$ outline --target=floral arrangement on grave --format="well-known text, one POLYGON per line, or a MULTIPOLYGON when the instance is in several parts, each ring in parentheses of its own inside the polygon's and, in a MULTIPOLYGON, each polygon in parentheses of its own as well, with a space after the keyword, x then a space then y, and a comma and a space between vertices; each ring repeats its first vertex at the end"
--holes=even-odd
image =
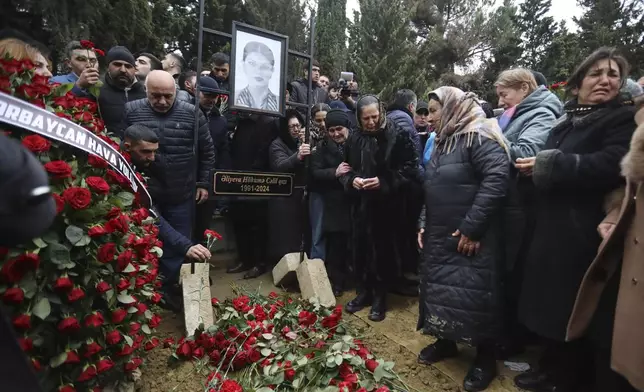
MULTIPOLYGON (((143 363, 143 353, 159 344, 153 332, 162 320, 156 312, 161 296, 156 290, 160 284, 158 277, 158 259, 162 253, 157 228, 147 209, 141 207, 126 178, 110 169, 106 160, 27 131, 0 126, 11 137, 19 141, 36 155, 48 173, 57 208, 57 217, 47 234, 14 248, 0 248, 0 298, 10 315, 21 346, 30 359, 45 391, 98 391, 101 387, 126 378, 143 363)), ((106 134, 103 121, 97 117, 97 104, 92 100, 73 96, 69 91, 72 85, 50 85, 46 77, 34 74, 32 62, 5 58, 0 60, 0 91, 22 99, 85 127, 118 150, 119 145, 106 134)))
POLYGON ((567 93, 566 89, 567 83, 566 81, 561 81, 563 82, 558 82, 551 84, 548 88, 551 92, 555 94, 561 101, 565 103, 567 97, 567 93))
POLYGON ((164 347, 172 349, 171 359, 175 361, 193 360, 206 379, 205 392, 261 392, 284 391, 328 392, 371 392, 406 391, 410 390, 393 370, 395 364, 376 358, 360 340, 350 333, 351 328, 342 321, 342 308, 328 309, 314 303, 300 299, 282 298, 273 292, 266 296, 250 293, 222 302, 212 298, 216 323, 207 329, 200 328, 193 336, 175 341, 171 338, 164 340, 164 347))

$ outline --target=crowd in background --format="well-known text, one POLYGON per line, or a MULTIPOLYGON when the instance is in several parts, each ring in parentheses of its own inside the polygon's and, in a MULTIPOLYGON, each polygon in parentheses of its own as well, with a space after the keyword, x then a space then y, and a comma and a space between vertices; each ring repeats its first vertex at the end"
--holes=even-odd
MULTIPOLYGON (((161 265, 165 306, 179 311, 178 270, 186 257, 206 261, 211 255, 198 238, 215 214, 223 214, 234 226, 239 260, 226 271, 254 278, 266 272, 285 254, 299 251, 302 245, 311 258, 324 259, 335 294, 355 288, 356 296, 344 307, 350 314, 370 306, 369 319, 381 322, 386 316, 388 291, 420 296, 419 330, 439 339, 421 351, 418 361, 428 365, 458 355, 458 342, 476 346, 476 356, 464 380, 465 391, 484 391, 497 374, 496 361, 517 355, 532 343, 544 349, 534 369, 515 377, 516 386, 530 391, 644 391, 643 278, 644 133, 642 109, 636 118, 634 102, 642 96, 642 87, 628 78, 630 64, 611 48, 601 48, 585 59, 569 77, 565 104, 547 89, 545 77, 537 72, 517 67, 500 73, 495 85, 502 114, 496 117, 489 103, 481 102, 474 94, 443 85, 420 99, 411 89, 400 89, 392 102, 384 103, 377 96, 359 92, 356 79, 348 83, 330 80, 314 62, 311 74, 287 84, 287 103, 312 104, 309 124, 304 109, 289 107, 282 118, 224 110, 230 63, 227 54, 215 53, 202 76, 189 69, 180 54, 170 52, 161 60, 149 53, 133 54, 122 45, 110 49, 106 56, 107 73, 101 78, 96 53, 72 41, 67 50, 69 73, 51 77, 51 83, 74 83, 73 94, 90 97, 92 87, 100 85, 99 107, 108 131, 119 137, 137 169, 146 175, 154 202, 166 227, 160 234, 165 244, 161 265), (294 188, 291 197, 275 198, 242 197, 226 200, 212 194, 212 172, 219 169, 293 174, 294 188), (194 95, 197 77, 200 85, 199 97, 194 95), (195 105, 202 111, 195 118, 195 105)), ((43 51, 14 39, 0 40, 0 55, 33 59, 40 74, 51 76, 43 51)))

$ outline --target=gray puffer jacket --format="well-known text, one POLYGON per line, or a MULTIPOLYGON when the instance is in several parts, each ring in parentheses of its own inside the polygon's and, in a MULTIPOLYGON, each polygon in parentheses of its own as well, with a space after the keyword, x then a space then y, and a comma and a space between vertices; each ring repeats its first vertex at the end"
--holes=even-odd
POLYGON ((552 93, 544 86, 539 86, 536 90, 527 97, 517 106, 514 114, 510 122, 503 131, 504 135, 509 142, 511 157, 513 161, 519 158, 535 157, 543 148, 550 132, 553 127, 555 122, 563 113, 563 105, 556 95, 552 93))
POLYGON ((164 202, 171 204, 182 202, 193 196, 195 186, 211 190, 211 177, 215 164, 215 152, 213 143, 205 116, 200 111, 199 115, 198 144, 196 153, 194 149, 194 133, 195 107, 187 102, 175 100, 173 107, 166 113, 159 113, 153 110, 146 98, 127 103, 125 110, 125 122, 127 127, 133 124, 141 124, 155 131, 159 138, 159 152, 163 157, 166 163, 166 189, 164 189, 164 202))

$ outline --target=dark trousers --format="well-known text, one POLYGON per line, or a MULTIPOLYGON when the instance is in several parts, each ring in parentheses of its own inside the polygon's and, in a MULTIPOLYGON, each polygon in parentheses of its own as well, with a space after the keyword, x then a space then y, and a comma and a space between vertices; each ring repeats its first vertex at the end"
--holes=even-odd
POLYGON ((595 348, 595 354, 594 358, 595 362, 595 392, 638 392, 623 376, 612 370, 610 366, 611 354, 610 349, 601 349, 595 348))
POLYGON ((217 205, 217 201, 213 199, 209 199, 203 203, 196 205, 196 211, 194 228, 193 235, 193 241, 196 243, 204 243, 205 239, 204 235, 204 231, 210 228, 210 224, 212 223, 213 214, 217 205))
POLYGON ((548 339, 543 339, 545 350, 539 362, 539 369, 549 374, 552 380, 559 385, 571 387, 579 391, 588 391, 592 389, 588 387, 592 382, 593 354, 587 340, 582 339, 571 342, 561 342, 548 339))
POLYGON ((326 232, 324 233, 326 240, 326 255, 325 266, 332 285, 341 289, 345 289, 350 282, 349 276, 350 274, 349 261, 349 234, 345 232, 326 232))
MULTIPOLYGON (((185 201, 177 204, 162 204, 157 206, 160 214, 170 225, 175 230, 187 238, 191 238, 191 234, 193 226, 193 220, 194 202, 191 198, 185 201)), ((162 256, 159 263, 159 271, 163 278, 163 285, 166 286, 174 284, 178 282, 179 275, 181 267, 185 258, 185 254, 180 254, 176 251, 170 248, 164 248, 162 256)))
POLYGON ((263 201, 236 201, 231 203, 230 208, 230 216, 232 220, 236 243, 239 261, 244 264, 251 267, 266 267, 268 226, 267 217, 267 204, 263 201))
POLYGON ((381 296, 385 296, 396 277, 396 267, 394 245, 394 240, 391 234, 393 219, 389 219, 390 215, 383 204, 380 208, 370 208, 367 213, 361 216, 357 224, 353 224, 354 230, 353 234, 354 240, 353 249, 355 273, 359 292, 365 291, 381 296))
POLYGON ((393 232, 395 240, 395 249, 398 263, 398 277, 402 278, 405 273, 416 275, 418 274, 418 265, 420 256, 418 251, 417 238, 417 230, 418 218, 422 209, 422 190, 414 188, 405 189, 400 195, 401 201, 398 207, 397 222, 393 232))

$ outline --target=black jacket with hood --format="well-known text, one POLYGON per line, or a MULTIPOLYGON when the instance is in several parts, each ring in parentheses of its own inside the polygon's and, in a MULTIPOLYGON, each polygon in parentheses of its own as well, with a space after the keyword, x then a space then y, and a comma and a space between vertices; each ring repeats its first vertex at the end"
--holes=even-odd
POLYGON ((146 98, 146 94, 145 89, 142 83, 138 82, 133 83, 130 87, 124 89, 115 85, 108 73, 105 78, 105 82, 100 90, 98 101, 101 116, 108 131, 122 139, 125 126, 123 123, 126 103, 140 99, 146 98))

